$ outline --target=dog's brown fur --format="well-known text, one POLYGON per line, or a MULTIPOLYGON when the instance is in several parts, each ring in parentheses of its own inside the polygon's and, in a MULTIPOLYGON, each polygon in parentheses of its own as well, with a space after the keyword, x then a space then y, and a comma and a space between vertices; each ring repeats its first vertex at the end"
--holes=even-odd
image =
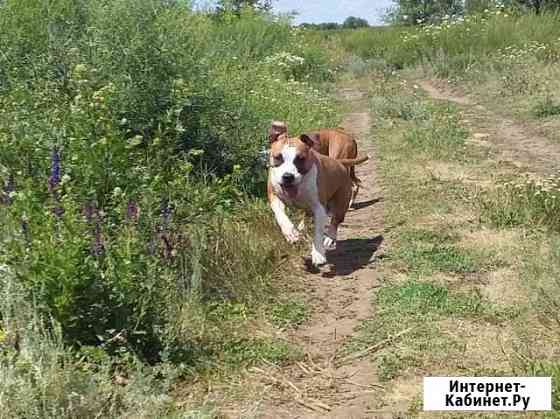
MULTIPOLYGON (((315 144, 313 148, 320 153, 336 160, 351 159, 356 159, 358 154, 357 144, 354 138, 348 133, 341 128, 335 128, 333 129, 321 129, 317 131, 307 132, 306 134, 312 139, 315 144)), ((355 174, 354 166, 350 166, 349 173, 351 179, 354 186, 352 201, 354 200, 361 185, 361 181, 355 174)), ((369 157, 365 157, 359 162, 365 162, 369 157)))
MULTIPOLYGON (((342 162, 345 160, 354 160, 358 158, 357 143, 351 134, 347 133, 342 127, 322 129, 305 133, 313 142, 313 149, 321 154, 342 162)), ((269 140, 271 144, 281 135, 287 135, 287 126, 285 122, 281 121, 273 121, 269 133, 269 140)), ((350 206, 355 199, 361 185, 360 179, 356 176, 354 165, 350 165, 348 169, 353 185, 353 190, 352 197, 350 201, 350 206)), ((354 164, 359 164, 368 160, 367 155, 354 164)))

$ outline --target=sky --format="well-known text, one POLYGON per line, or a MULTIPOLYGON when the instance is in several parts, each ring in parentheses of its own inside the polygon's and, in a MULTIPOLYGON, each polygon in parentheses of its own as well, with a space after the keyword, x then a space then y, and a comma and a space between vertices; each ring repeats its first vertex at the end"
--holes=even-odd
POLYGON ((391 6, 392 0, 273 0, 273 7, 276 12, 284 13, 294 11, 299 12, 295 19, 296 24, 304 22, 312 23, 331 22, 336 22, 341 23, 349 16, 354 16, 363 18, 373 25, 382 23, 381 18, 387 8, 391 6))
MULTIPOLYGON (((353 16, 363 18, 373 25, 377 25, 382 23, 381 17, 384 15, 386 9, 392 5, 392 0, 273 0, 273 8, 276 13, 289 13, 294 11, 298 13, 293 23, 297 24, 305 22, 310 23, 335 22, 341 23, 349 16, 353 16)), ((217 2, 214 0, 195 0, 194 3, 203 8, 210 7, 217 2)))

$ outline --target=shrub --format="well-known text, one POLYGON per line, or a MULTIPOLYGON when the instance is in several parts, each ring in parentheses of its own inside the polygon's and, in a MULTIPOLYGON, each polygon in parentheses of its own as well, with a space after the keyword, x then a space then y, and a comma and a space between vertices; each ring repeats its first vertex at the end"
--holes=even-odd
POLYGON ((246 11, 239 16, 225 13, 218 19, 191 11, 185 3, 154 0, 81 1, 63 0, 51 6, 38 2, 7 0, 0 7, 0 151, 0 219, 2 223, 0 263, 7 265, 41 314, 53 316, 65 341, 73 346, 100 345, 110 353, 132 353, 144 360, 159 361, 163 353, 194 365, 196 356, 176 346, 177 312, 226 300, 258 302, 257 295, 271 291, 273 270, 286 247, 276 244, 276 231, 269 214, 253 197, 264 195, 265 171, 257 158, 266 142, 266 129, 272 119, 285 119, 294 132, 338 123, 338 118, 320 84, 331 74, 326 54, 308 43, 306 34, 269 15, 246 11), (301 57, 286 67, 278 65, 278 57, 301 57))

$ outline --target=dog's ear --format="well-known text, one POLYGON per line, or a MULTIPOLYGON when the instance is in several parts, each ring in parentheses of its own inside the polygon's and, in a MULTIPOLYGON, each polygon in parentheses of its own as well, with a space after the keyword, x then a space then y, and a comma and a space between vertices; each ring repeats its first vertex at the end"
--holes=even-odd
POLYGON ((306 133, 299 135, 299 139, 310 148, 314 148, 314 147, 316 143, 312 137, 314 136, 311 134, 304 134, 306 133))
POLYGON ((305 133, 300 135, 299 139, 305 144, 311 148, 316 149, 319 147, 319 137, 318 133, 305 133))
POLYGON ((287 126, 285 122, 281 121, 273 121, 269 130, 268 134, 269 142, 272 143, 276 141, 283 134, 287 134, 287 126))

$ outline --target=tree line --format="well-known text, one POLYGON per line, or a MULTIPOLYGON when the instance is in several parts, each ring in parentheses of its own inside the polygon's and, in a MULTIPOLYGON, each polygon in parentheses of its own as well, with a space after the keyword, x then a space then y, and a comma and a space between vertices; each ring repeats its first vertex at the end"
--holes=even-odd
MULTIPOLYGON (((521 13, 534 13, 538 14, 552 10, 560 10, 560 0, 393 0, 393 5, 385 12, 384 21, 389 24, 419 25, 429 23, 439 22, 446 16, 459 16, 480 13, 487 9, 491 9, 502 6, 509 9, 514 9, 521 13)), ((219 13, 226 10, 238 12, 245 8, 269 12, 273 9, 273 0, 219 0, 216 10, 219 13)), ((349 16, 341 23, 332 22, 314 23, 302 23, 301 27, 323 30, 352 29, 368 27, 369 25, 367 20, 359 17, 349 16)), ((166 0, 170 1, 182 1, 180 0, 166 0)))
POLYGON ((388 9, 385 18, 386 23, 394 24, 417 25, 436 22, 440 21, 447 16, 458 16, 476 14, 499 7, 503 7, 509 9, 513 9, 521 13, 534 13, 538 14, 548 11, 554 11, 560 9, 560 0, 393 0, 393 6, 388 9))

